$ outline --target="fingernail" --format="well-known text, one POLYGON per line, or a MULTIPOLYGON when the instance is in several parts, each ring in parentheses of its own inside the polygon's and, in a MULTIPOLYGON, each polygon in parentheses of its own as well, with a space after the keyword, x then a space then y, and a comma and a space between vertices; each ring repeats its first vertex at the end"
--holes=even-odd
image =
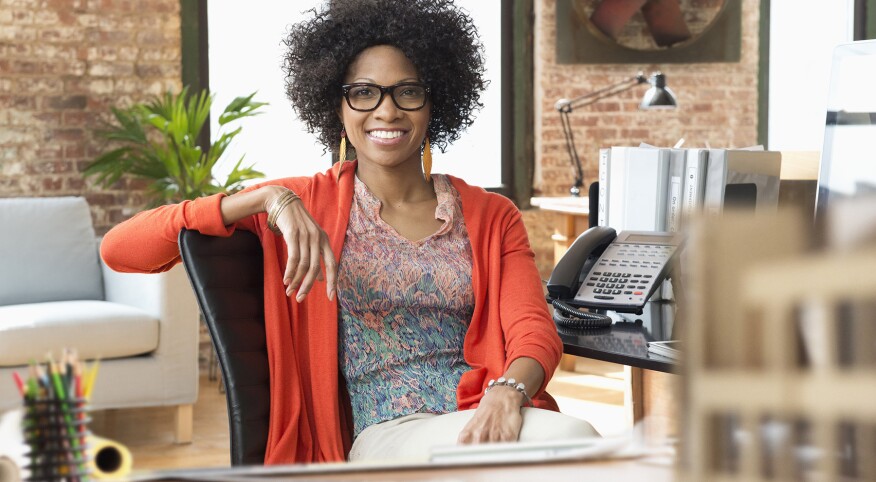
POLYGON ((304 298, 304 294, 299 293, 296 297, 296 301, 300 303, 304 298))

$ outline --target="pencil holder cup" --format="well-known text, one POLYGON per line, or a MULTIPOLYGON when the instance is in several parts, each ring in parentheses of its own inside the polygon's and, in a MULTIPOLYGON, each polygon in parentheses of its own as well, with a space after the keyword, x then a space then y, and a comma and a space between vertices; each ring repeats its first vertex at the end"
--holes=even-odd
POLYGON ((28 455, 30 462, 26 468, 29 472, 28 481, 35 482, 84 482, 90 480, 88 459, 87 442, 89 433, 87 427, 89 420, 86 410, 86 399, 76 398, 66 400, 33 398, 25 400, 25 413, 23 422, 24 440, 29 448, 28 455))

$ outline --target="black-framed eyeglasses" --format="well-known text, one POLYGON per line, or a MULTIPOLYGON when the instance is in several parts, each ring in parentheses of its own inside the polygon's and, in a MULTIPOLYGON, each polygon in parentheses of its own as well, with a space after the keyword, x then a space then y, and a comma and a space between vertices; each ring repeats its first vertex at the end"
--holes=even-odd
POLYGON ((383 86, 371 83, 357 83, 345 84, 341 86, 345 98, 349 107, 357 111, 373 111, 379 106, 387 91, 398 109, 409 111, 415 111, 424 107, 429 97, 430 89, 425 84, 417 82, 402 82, 388 86, 383 86))

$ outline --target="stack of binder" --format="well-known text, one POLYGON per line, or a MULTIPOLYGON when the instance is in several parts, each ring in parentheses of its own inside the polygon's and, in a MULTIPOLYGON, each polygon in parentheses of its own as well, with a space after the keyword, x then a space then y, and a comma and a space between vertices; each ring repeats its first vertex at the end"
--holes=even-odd
POLYGON ((600 150, 598 225, 613 227, 617 231, 627 230, 679 232, 692 213, 703 210, 710 215, 719 215, 725 207, 741 208, 759 212, 775 210, 778 203, 781 156, 779 152, 756 150, 658 148, 649 146, 634 147, 613 147, 600 150))

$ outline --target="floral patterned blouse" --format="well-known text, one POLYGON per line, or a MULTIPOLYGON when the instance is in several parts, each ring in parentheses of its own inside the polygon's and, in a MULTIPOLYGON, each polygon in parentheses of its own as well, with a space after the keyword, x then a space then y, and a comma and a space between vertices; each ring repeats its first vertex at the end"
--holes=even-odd
POLYGON ((357 177, 346 238, 340 259, 338 285, 339 315, 339 360, 351 399, 354 422, 354 437, 370 425, 418 412, 447 413, 457 410, 456 391, 460 376, 470 368, 463 358, 463 340, 474 309, 474 295, 471 283, 472 254, 457 192, 444 175, 432 175, 438 202, 435 218, 444 222, 437 232, 416 242, 405 239, 380 217, 381 203, 357 177))

